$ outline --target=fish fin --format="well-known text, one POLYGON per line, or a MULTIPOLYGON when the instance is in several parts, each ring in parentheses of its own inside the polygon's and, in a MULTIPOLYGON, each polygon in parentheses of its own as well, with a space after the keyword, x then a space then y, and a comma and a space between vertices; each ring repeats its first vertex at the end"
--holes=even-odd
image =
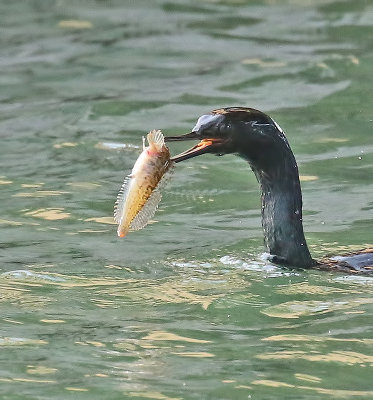
POLYGON ((121 220, 121 216, 123 212, 125 201, 128 193, 130 182, 131 184, 131 176, 126 176, 124 180, 120 190, 117 197, 114 208, 114 221, 118 224, 119 224, 121 220))
POLYGON ((176 164, 172 161, 168 160, 163 167, 164 172, 165 170, 164 174, 158 183, 157 187, 155 188, 158 190, 162 190, 168 183, 173 174, 175 165, 176 164))
POLYGON ((164 142, 164 137, 161 131, 162 130, 153 130, 148 133, 147 137, 148 143, 149 141, 149 146, 155 146, 158 152, 159 151, 160 151, 164 145, 165 141, 164 142))
POLYGON ((160 201, 162 197, 160 191, 153 191, 153 192, 146 203, 143 207, 131 222, 130 225, 130 230, 139 230, 143 228, 148 224, 150 220, 154 215, 158 207, 160 201))
POLYGON ((150 220, 154 215, 157 209, 162 197, 161 191, 166 185, 168 183, 173 171, 173 163, 164 167, 168 169, 164 176, 162 177, 156 187, 143 207, 131 222, 130 227, 131 230, 139 230, 143 228, 148 224, 150 220))

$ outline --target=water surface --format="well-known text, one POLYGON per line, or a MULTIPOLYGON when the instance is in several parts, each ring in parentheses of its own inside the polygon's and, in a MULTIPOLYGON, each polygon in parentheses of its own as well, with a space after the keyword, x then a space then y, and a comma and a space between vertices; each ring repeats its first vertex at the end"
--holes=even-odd
MULTIPOLYGON (((132 2, 38 1, 1 3, 2 37, 0 48, 0 185, 2 204, 0 247, 0 394, 5 400, 32 399, 298 399, 373 398, 372 278, 312 271, 288 271, 263 262, 258 185, 244 161, 232 156, 203 156, 178 165, 152 225, 121 240, 112 221, 113 204, 122 181, 139 154, 142 134, 159 127, 168 135, 189 132, 199 115, 221 106, 250 106, 269 112, 286 132, 299 162, 304 198, 304 222, 307 239, 314 257, 347 252, 373 243, 373 152, 372 135, 373 3, 369 1, 141 1, 132 2)), ((184 143, 171 148, 173 153, 186 149, 184 143)))

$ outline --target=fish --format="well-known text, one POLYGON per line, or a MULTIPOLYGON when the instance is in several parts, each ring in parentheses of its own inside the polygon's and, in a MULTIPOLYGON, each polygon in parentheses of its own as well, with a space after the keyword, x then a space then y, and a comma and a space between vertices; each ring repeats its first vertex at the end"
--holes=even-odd
POLYGON ((148 146, 145 145, 145 139, 143 136, 143 151, 137 159, 131 172, 124 180, 116 201, 114 209, 114 220, 118 225, 117 233, 119 237, 125 237, 130 230, 139 230, 146 226, 154 215, 157 208, 162 197, 161 191, 168 179, 174 163, 170 159, 170 153, 168 148, 165 144, 164 137, 160 130, 152 130, 147 135, 148 146))

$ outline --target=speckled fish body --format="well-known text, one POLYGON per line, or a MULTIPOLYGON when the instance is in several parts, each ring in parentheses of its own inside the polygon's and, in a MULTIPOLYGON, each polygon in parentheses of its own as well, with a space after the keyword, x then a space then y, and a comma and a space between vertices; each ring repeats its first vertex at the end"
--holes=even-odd
POLYGON ((118 196, 115 206, 114 219, 118 226, 117 232, 119 237, 124 237, 131 230, 138 230, 143 228, 153 216, 161 199, 161 189, 165 180, 165 174, 169 171, 172 164, 168 148, 165 146, 163 134, 158 130, 153 130, 147 135, 147 139, 149 146, 145 148, 145 139, 143 139, 143 150, 136 162, 130 175, 126 177, 118 196))

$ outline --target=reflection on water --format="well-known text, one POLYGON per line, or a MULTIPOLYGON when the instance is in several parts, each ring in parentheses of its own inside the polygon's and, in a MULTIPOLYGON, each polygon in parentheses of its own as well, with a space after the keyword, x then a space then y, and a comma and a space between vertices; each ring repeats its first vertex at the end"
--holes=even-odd
POLYGON ((282 382, 267 380, 259 380, 252 382, 255 385, 263 385, 268 387, 279 388, 286 388, 297 389, 301 392, 308 391, 331 396, 331 398, 349 398, 357 396, 360 397, 368 397, 373 395, 373 391, 345 390, 328 389, 319 387, 313 387, 301 385, 294 385, 282 382))
POLYGON ((303 359, 309 361, 331 362, 344 363, 349 365, 356 364, 368 366, 373 366, 373 357, 371 356, 353 352, 333 352, 326 354, 308 354, 304 352, 300 351, 288 351, 290 352, 285 352, 269 353, 258 355, 258 359, 270 359, 274 360, 283 359, 303 359))
POLYGON ((35 340, 20 338, 1 338, 0 341, 0 346, 4 347, 7 346, 17 346, 32 345, 36 345, 47 344, 47 342, 42 340, 35 340))
POLYGON ((54 209, 48 208, 50 209, 40 209, 26 212, 25 215, 31 216, 47 220, 58 220, 68 218, 70 217, 70 214, 63 211, 65 210, 61 209, 54 209))
POLYGON ((144 340, 157 341, 177 341, 193 343, 209 343, 210 341, 203 340, 192 338, 185 337, 171 333, 167 332, 157 331, 159 332, 154 332, 150 334, 143 338, 144 340))
POLYGON ((303 341, 312 342, 316 341, 318 342, 331 341, 354 342, 362 343, 371 344, 373 343, 373 339, 368 339, 360 338, 362 339, 352 338, 346 338, 324 337, 312 336, 300 335, 280 335, 276 336, 273 336, 261 339, 267 341, 303 341))
MULTIPOLYGON (((329 273, 286 270, 270 264, 263 253, 257 181, 244 161, 232 156, 219 157, 205 156, 178 165, 152 225, 118 240, 112 217, 114 202, 124 175, 129 172, 140 151, 141 137, 151 129, 160 128, 167 135, 189 132, 198 116, 214 108, 233 105, 252 106, 270 112, 286 131, 299 163, 304 199, 304 226, 313 256, 338 255, 372 245, 372 101, 371 74, 373 62, 371 41, 372 7, 367 1, 201 1, 85 2, 59 1, 50 3, 33 1, 1 3, 2 27, 0 93, 0 185, 2 204, 0 247, 0 398, 106 399, 133 398, 174 400, 185 399, 372 398, 372 278, 329 273)), ((184 144, 172 144, 172 154, 185 150, 184 144)))
POLYGON ((62 28, 79 29, 89 29, 94 27, 90 21, 78 20, 62 20, 58 22, 58 27, 62 28))
POLYGON ((20 192, 14 195, 14 197, 36 197, 36 198, 40 197, 55 196, 59 196, 59 195, 68 193, 70 192, 56 191, 50 191, 38 190, 40 191, 30 192, 20 192))

